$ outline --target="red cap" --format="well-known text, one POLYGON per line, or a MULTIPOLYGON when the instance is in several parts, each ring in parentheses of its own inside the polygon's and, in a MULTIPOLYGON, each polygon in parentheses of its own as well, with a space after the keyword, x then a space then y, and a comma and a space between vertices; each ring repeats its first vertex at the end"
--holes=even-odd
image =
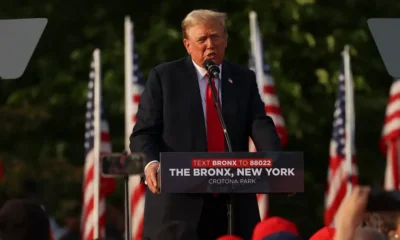
POLYGON ((235 235, 226 235, 222 236, 216 239, 219 240, 244 240, 244 239, 235 235))
POLYGON ((292 222, 282 218, 278 217, 271 217, 257 224, 254 230, 252 240, 261 240, 265 237, 272 234, 279 232, 285 232, 290 233, 296 235, 298 235, 298 231, 296 225, 292 222))
POLYGON ((311 240, 332 240, 334 239, 335 229, 330 227, 323 227, 314 234, 310 239, 311 240))

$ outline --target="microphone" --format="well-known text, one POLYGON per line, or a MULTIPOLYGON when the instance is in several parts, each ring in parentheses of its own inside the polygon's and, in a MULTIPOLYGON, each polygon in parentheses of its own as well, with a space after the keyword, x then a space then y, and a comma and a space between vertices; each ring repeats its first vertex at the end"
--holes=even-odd
POLYGON ((218 79, 219 79, 219 75, 220 71, 219 67, 210 59, 208 59, 203 62, 203 65, 209 74, 214 77, 218 79))

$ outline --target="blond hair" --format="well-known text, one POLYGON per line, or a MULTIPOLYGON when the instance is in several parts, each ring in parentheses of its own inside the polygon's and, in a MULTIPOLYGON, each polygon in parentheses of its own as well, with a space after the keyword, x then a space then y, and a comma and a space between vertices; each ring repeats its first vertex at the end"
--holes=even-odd
POLYGON ((214 21, 218 21, 223 27, 226 34, 227 35, 226 25, 225 22, 227 18, 227 14, 223 12, 219 12, 210 10, 202 9, 197 9, 199 10, 194 10, 188 14, 182 22, 181 26, 182 28, 182 32, 183 38, 187 38, 187 29, 191 27, 192 26, 203 23, 214 21))

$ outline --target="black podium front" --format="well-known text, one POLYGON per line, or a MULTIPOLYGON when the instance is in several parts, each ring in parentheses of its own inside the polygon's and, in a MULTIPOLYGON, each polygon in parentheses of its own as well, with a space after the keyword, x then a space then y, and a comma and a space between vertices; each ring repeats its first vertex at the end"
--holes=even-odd
POLYGON ((287 193, 295 193, 304 192, 304 161, 302 152, 225 152, 221 153, 199 152, 164 152, 160 154, 160 188, 162 193, 187 194, 199 194, 210 193, 228 195, 228 234, 232 234, 234 230, 235 215, 233 209, 235 209, 235 194, 252 193, 256 194, 287 193))

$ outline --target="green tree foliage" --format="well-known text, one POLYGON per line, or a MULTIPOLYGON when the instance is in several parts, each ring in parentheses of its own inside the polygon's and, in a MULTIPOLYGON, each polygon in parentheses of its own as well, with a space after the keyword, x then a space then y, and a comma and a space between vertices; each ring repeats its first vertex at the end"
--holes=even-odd
POLYGON ((0 159, 4 161, 6 175, 0 189, 7 194, 3 198, 22 195, 24 179, 32 179, 38 183, 42 196, 56 215, 68 202, 81 200, 81 181, 84 156, 84 134, 85 106, 89 67, 92 51, 97 47, 102 50, 103 90, 106 111, 109 117, 111 136, 114 151, 121 151, 124 147, 124 87, 123 23, 125 15, 130 15, 134 22, 136 40, 141 67, 146 78, 149 69, 162 62, 175 59, 186 55, 181 39, 180 22, 189 11, 196 8, 209 8, 228 12, 229 40, 226 58, 233 62, 247 66, 249 47, 249 11, 253 10, 257 12, 267 59, 271 65, 289 135, 289 144, 285 149, 305 151, 306 181, 306 192, 295 196, 275 195, 271 197, 270 214, 283 216, 296 222, 303 236, 308 237, 323 225, 323 205, 334 102, 341 60, 340 53, 346 43, 350 45, 355 86, 357 159, 362 183, 382 185, 385 158, 378 150, 378 146, 391 79, 385 69, 367 26, 367 19, 373 17, 397 17, 400 7, 400 2, 392 0, 367 1, 359 0, 335 1, 300 0, 259 0, 181 1, 177 0, 161 1, 150 0, 146 1, 38 1, 34 2, 22 1, 5 1, 0 9, 1 18, 45 17, 49 19, 48 26, 23 77, 17 80, 0 82, 0 159))

